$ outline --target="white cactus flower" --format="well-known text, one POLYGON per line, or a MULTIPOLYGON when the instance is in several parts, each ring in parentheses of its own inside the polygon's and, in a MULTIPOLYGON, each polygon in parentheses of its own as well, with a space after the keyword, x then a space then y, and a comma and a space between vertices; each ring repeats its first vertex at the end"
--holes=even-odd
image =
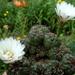
POLYGON ((70 20, 74 20, 75 14, 75 7, 69 3, 69 4, 65 2, 60 2, 62 3, 57 3, 56 6, 55 10, 57 14, 59 17, 59 21, 63 23, 65 23, 69 21, 70 20))
POLYGON ((22 45, 20 42, 20 40, 13 39, 13 37, 8 37, 10 38, 5 38, 3 41, 3 38, 0 42, 0 59, 4 61, 3 62, 7 64, 10 63, 14 63, 14 62, 19 60, 22 59, 22 58, 25 53, 23 50, 25 47, 25 45, 22 45))

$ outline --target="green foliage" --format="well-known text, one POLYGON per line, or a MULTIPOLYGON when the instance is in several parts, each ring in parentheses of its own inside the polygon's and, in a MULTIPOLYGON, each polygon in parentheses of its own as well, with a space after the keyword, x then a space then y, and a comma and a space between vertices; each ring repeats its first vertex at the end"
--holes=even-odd
POLYGON ((3 61, 0 60, 0 66, 1 64, 0 69, 0 75, 3 75, 1 74, 5 71, 4 66, 4 65, 3 61))
POLYGON ((12 34, 17 33, 18 33, 19 36, 21 36, 27 32, 30 28, 31 26, 38 22, 41 24, 44 24, 49 26, 49 28, 53 30, 54 29, 56 25, 54 24, 56 20, 54 7, 55 5, 54 6, 55 1, 51 1, 47 0, 43 1, 45 0, 37 0, 39 1, 35 0, 27 1, 28 2, 28 6, 26 7, 18 7, 13 4, 13 1, 9 2, 6 0, 1 0, 0 2, 1 4, 0 9, 1 7, 1 11, 0 18, 1 16, 0 21, 0 25, 1 23, 0 27, 2 28, 2 26, 6 24, 9 25, 10 30, 9 28, 9 30, 12 34), (8 11, 10 13, 7 14, 4 12, 8 11), (6 16, 3 15, 6 14, 6 16))
POLYGON ((64 44, 69 48, 70 48, 72 52, 72 56, 73 54, 75 57, 75 29, 73 28, 71 33, 73 33, 69 36, 70 35, 66 36, 63 35, 63 34, 59 37, 63 39, 62 42, 64 44))
POLYGON ((4 71, 6 71, 10 69, 9 66, 9 64, 5 64, 1 59, 0 61, 0 75, 2 75, 4 71))
MULTIPOLYGON (((19 7, 14 5, 14 1, 10 0, 12 1, 6 0, 0 0, 0 6, 1 4, 0 9, 1 9, 0 12, 1 12, 0 15, 0 28, 4 27, 2 26, 6 24, 9 25, 9 30, 12 36, 13 35, 16 33, 19 35, 17 36, 21 36, 25 34, 26 34, 27 31, 29 31, 30 27, 37 23, 37 21, 40 25, 41 24, 48 26, 51 31, 55 33, 56 33, 58 23, 57 22, 57 17, 54 7, 55 9, 55 6, 57 2, 57 0, 52 0, 54 1, 48 0, 24 0, 28 2, 28 6, 24 7, 19 7), (7 10, 9 13, 6 13, 7 10), (6 14, 6 16, 3 15, 6 14)), ((74 24, 75 22, 73 21, 70 22, 64 27, 63 32, 65 32, 65 33, 69 31, 70 33, 71 31, 73 26, 74 27, 75 27, 74 24)), ((73 4, 74 4, 74 0, 73 0, 70 2, 70 0, 69 1, 65 0, 65 1, 69 2, 73 4)), ((22 3, 23 0, 21 0, 22 3)))

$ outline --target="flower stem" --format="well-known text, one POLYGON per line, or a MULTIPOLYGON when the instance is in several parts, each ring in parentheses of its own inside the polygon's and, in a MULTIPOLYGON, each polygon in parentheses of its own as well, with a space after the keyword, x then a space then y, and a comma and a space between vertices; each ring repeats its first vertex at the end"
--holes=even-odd
POLYGON ((62 31, 62 28, 64 27, 58 26, 56 38, 58 38, 60 35, 62 31))

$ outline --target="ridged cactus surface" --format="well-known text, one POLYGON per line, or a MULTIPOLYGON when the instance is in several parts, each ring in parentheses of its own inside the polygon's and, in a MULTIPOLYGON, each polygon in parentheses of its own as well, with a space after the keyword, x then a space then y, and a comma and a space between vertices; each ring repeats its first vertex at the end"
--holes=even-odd
POLYGON ((44 46, 49 49, 55 47, 59 47, 61 44, 61 40, 59 40, 52 36, 51 33, 46 33, 44 37, 44 46))
POLYGON ((42 43, 44 35, 43 35, 42 31, 36 30, 31 30, 28 35, 30 42, 31 45, 40 45, 42 43))
POLYGON ((64 70, 65 74, 72 75, 74 72, 75 74, 75 57, 73 55, 69 54, 66 54, 63 56, 62 63, 65 68, 64 70))
POLYGON ((36 30, 41 31, 45 34, 49 32, 50 32, 49 28, 44 25, 39 25, 37 24, 33 26, 32 25, 31 30, 36 30))

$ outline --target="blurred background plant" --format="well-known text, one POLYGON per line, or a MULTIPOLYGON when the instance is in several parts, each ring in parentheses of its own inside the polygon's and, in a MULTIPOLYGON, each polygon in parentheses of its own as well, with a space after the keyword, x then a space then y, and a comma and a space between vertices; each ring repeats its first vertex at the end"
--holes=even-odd
MULTIPOLYGON (((0 38, 2 38, 4 34, 4 33, 3 29, 4 30, 3 26, 6 25, 10 26, 9 27, 8 29, 9 35, 6 36, 12 36, 17 37, 21 36, 20 37, 24 35, 28 32, 31 27, 32 26, 36 24, 36 23, 41 24, 48 26, 51 32, 56 33, 57 31, 57 27, 58 25, 57 20, 58 18, 56 14, 55 9, 54 9, 58 0, 54 0, 52 1, 50 0, 17 0, 21 2, 22 5, 23 3, 23 1, 27 2, 27 3, 26 5, 21 7, 22 6, 16 6, 14 3, 15 0, 0 0, 0 38)), ((63 33, 61 33, 65 35, 69 35, 73 34, 72 29, 75 29, 75 22, 74 20, 69 22, 67 23, 69 24, 64 25, 63 29, 63 33)), ((75 5, 75 1, 73 0, 65 0, 65 1, 74 5, 75 5)))
MULTIPOLYGON (((1 4, 0 9, 1 9, 0 12, 1 12, 0 15, 1 19, 0 17, 0 27, 2 30, 3 25, 9 25, 9 30, 11 33, 12 34, 16 33, 20 36, 24 35, 31 27, 32 26, 37 23, 42 24, 48 26, 51 31, 55 33, 56 33, 57 29, 57 23, 58 25, 57 20, 57 16, 55 12, 55 9, 54 9, 57 2, 57 0, 52 0, 54 1, 48 0, 26 0, 28 1, 24 0, 17 0, 22 2, 20 3, 23 3, 23 1, 26 1, 28 5, 27 6, 19 7, 14 4, 14 1, 16 0, 9 0, 11 1, 7 0, 0 0, 0 6, 1 4)), ((65 31, 65 34, 69 33, 71 34, 73 26, 74 27, 75 27, 74 22, 75 24, 75 21, 72 21, 70 22, 66 25, 64 27, 63 34, 65 31)), ((64 0, 67 1, 69 4, 69 2, 74 5, 75 5, 74 2, 74 0, 64 0)), ((1 38, 1 34, 0 36, 1 38)))
POLYGON ((55 32, 57 23, 57 19, 54 8, 57 1, 56 0, 52 1, 48 0, 43 1, 45 0, 37 0, 39 1, 35 0, 30 0, 26 2, 28 2, 28 6, 23 7, 19 7, 15 5, 14 6, 14 1, 12 0, 9 2, 9 0, 1 0, 0 2, 2 6, 0 6, 1 7, 0 22, 1 25, 0 26, 2 29, 3 25, 7 24, 8 26, 9 24, 9 29, 12 35, 12 33, 15 34, 13 33, 18 33, 19 37, 20 36, 26 33, 30 28, 32 26, 38 22, 39 24, 43 24, 48 26, 49 27, 51 31, 55 32), (10 13, 7 14, 4 12, 8 11, 10 13))

